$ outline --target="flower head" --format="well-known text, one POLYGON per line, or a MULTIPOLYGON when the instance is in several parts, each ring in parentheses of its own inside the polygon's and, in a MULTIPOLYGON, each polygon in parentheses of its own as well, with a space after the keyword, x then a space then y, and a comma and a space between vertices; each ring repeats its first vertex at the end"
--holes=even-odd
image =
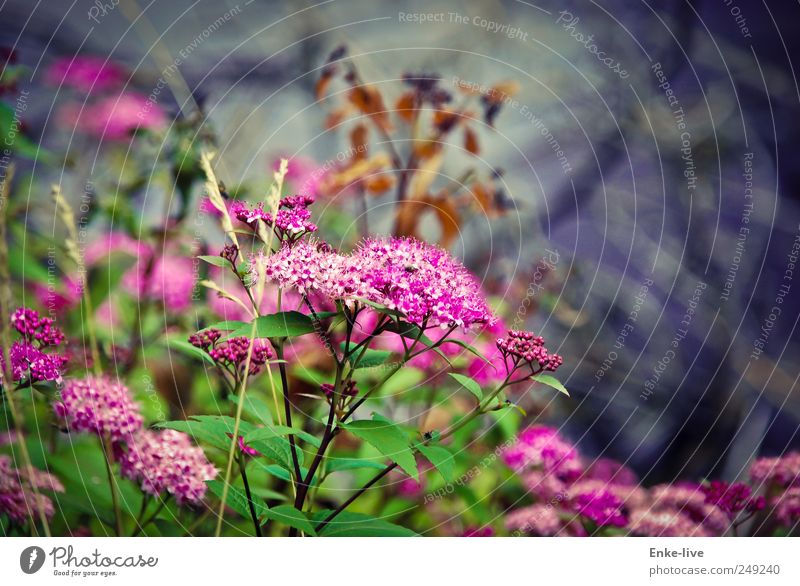
MULTIPOLYGON (((235 372, 241 373, 246 365, 251 343, 250 338, 243 336, 235 337, 220 341, 222 334, 219 330, 211 328, 189 336, 189 341, 192 345, 205 351, 216 363, 225 367, 233 368, 235 372)), ((264 339, 256 339, 252 341, 253 349, 250 353, 249 374, 253 375, 258 373, 269 359, 273 357, 273 353, 268 341, 264 339)))
POLYGON ((89 376, 83 379, 68 380, 60 394, 60 398, 54 403, 54 410, 56 415, 70 431, 91 433, 110 438, 115 441, 128 439, 141 428, 143 420, 137 403, 133 401, 126 386, 120 382, 104 377, 89 376))
POLYGON ((536 468, 562 479, 571 480, 576 478, 582 473, 578 453, 574 446, 563 439, 555 429, 544 426, 534 425, 522 432, 516 442, 502 454, 507 465, 518 472, 530 468, 536 468))
POLYGON ((76 56, 74 57, 63 57, 58 59, 50 65, 45 74, 45 79, 52 85, 62 85, 71 87, 78 91, 87 93, 112 89, 120 86, 125 76, 124 70, 117 63, 95 56, 76 56))
POLYGON ((657 537, 704 537, 713 535, 700 524, 692 520, 688 515, 676 510, 653 510, 649 508, 633 510, 630 515, 630 530, 634 535, 657 537))
POLYGON ((317 225, 310 221, 312 212, 307 207, 314 202, 314 197, 299 195, 282 198, 274 215, 264 209, 264 204, 260 203, 253 207, 249 207, 245 202, 238 200, 231 204, 230 213, 240 221, 255 230, 259 221, 273 228, 276 236, 280 241, 295 242, 303 236, 317 231, 317 225))
POLYGON ((206 458, 201 448, 193 445, 188 435, 174 430, 153 431, 145 429, 140 431, 128 441, 125 450, 119 445, 117 452, 122 475, 140 484, 143 491, 155 496, 173 495, 179 505, 199 503, 207 491, 206 481, 214 478, 218 471, 206 458))
POLYGON ((37 311, 24 307, 20 307, 11 314, 10 319, 11 324, 26 341, 39 347, 52 346, 56 346, 63 342, 65 338, 64 334, 54 325, 53 319, 46 317, 41 317, 37 311))
POLYGON ((779 457, 769 457, 757 459, 752 465, 750 471, 750 476, 753 482, 768 484, 773 484, 780 487, 800 486, 800 452, 793 452, 779 457))
POLYGON ((37 518, 40 507, 48 519, 54 514, 54 508, 51 498, 36 491, 45 490, 55 492, 63 492, 64 488, 60 481, 54 476, 47 472, 35 469, 31 473, 25 468, 17 469, 13 466, 10 456, 0 453, 0 514, 4 514, 17 523, 22 524, 29 518, 37 518))
POLYGON ((509 330, 506 338, 498 338, 496 342, 497 347, 505 359, 511 361, 511 368, 506 361, 506 366, 509 371, 520 366, 528 365, 533 372, 542 370, 555 371, 563 362, 563 358, 557 354, 550 354, 544 344, 544 339, 528 331, 509 330))
POLYGON ((627 524, 627 520, 621 509, 622 501, 610 491, 602 489, 596 489, 590 491, 581 493, 572 499, 572 504, 575 511, 585 517, 591 520, 597 525, 601 527, 606 526, 623 527, 627 524))
POLYGON ((714 480, 702 488, 705 495, 705 502, 709 504, 714 504, 722 510, 730 515, 734 515, 743 510, 754 511, 759 510, 764 508, 764 501, 763 497, 751 497, 751 488, 743 483, 738 483, 730 484, 726 482, 718 480, 714 480))

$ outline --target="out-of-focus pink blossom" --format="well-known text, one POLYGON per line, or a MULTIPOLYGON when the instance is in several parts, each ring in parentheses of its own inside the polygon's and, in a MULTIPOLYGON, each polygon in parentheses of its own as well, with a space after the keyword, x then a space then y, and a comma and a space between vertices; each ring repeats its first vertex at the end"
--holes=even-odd
POLYGON ((95 56, 83 55, 85 56, 65 57, 59 58, 48 67, 45 74, 45 79, 49 84, 59 86, 67 86, 84 93, 102 92, 120 87, 126 76, 125 70, 118 63, 95 56))

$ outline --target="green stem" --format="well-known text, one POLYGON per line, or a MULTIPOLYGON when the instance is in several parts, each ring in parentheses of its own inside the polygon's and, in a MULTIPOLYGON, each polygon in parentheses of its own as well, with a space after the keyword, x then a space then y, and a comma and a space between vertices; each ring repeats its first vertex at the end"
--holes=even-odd
POLYGON ((255 533, 257 537, 262 537, 261 526, 257 514, 255 510, 255 506, 253 501, 250 487, 246 473, 246 457, 242 454, 239 464, 240 466, 241 475, 245 491, 252 520, 254 524, 255 533))
POLYGON ((163 509, 167 502, 167 498, 163 498, 159 503, 157 507, 149 517, 145 520, 140 523, 137 523, 137 527, 132 534, 131 537, 135 537, 143 531, 145 527, 154 521, 157 516, 163 509))
POLYGON ((122 526, 122 514, 119 502, 118 488, 116 482, 113 472, 112 465, 113 453, 111 443, 108 437, 102 439, 102 446, 105 453, 104 458, 110 489, 115 521, 115 530, 117 536, 121 536, 123 531, 122 526))

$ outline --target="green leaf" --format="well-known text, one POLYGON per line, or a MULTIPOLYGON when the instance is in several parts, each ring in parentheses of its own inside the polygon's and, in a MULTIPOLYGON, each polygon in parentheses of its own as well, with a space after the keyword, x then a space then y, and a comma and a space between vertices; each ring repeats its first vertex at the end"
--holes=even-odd
POLYGON ((399 465, 404 471, 415 479, 418 479, 418 472, 415 458, 410 448, 408 438, 404 432, 392 422, 382 420, 377 414, 373 414, 373 420, 363 420, 350 422, 344 425, 347 430, 373 446, 381 453, 399 465))
POLYGON ((384 327, 386 331, 395 333, 406 338, 413 340, 417 339, 425 345, 429 347, 435 343, 427 337, 417 325, 402 320, 397 322, 393 322, 384 327))
MULTIPOLYGON (((251 431, 244 435, 244 440, 245 444, 256 450, 262 455, 274 461, 283 467, 290 471, 294 468, 291 455, 291 447, 289 443, 285 438, 281 437, 269 428, 259 428, 251 431)), ((302 463, 302 450, 297 450, 299 463, 302 463)))
POLYGON ((166 338, 162 341, 171 349, 177 351, 191 358, 203 361, 212 366, 215 364, 214 360, 203 350, 194 346, 184 339, 176 338, 166 338))
POLYGON ((228 260, 223 258, 219 256, 209 255, 198 255, 197 258, 217 267, 222 268, 232 268, 228 260))
POLYGON ((454 379, 476 397, 479 403, 483 398, 483 394, 480 385, 470 377, 456 373, 448 373, 450 377, 454 379))
MULTIPOLYGON (((364 514, 343 511, 327 524, 319 534, 324 537, 411 537, 419 535, 410 529, 364 514)), ((328 510, 324 510, 316 513, 313 517, 315 523, 320 523, 332 512, 328 510)))
POLYGON ((239 329, 244 327, 248 324, 246 322, 233 320, 228 320, 224 321, 218 322, 208 325, 204 330, 213 329, 224 331, 230 331, 239 329))
MULTIPOLYGON (((278 338, 299 336, 316 332, 312 319, 308 316, 295 311, 289 311, 261 316, 255 319, 255 338, 278 338)), ((226 338, 243 336, 250 337, 252 333, 252 322, 230 333, 226 338)))
POLYGON ((360 469, 377 469, 381 470, 385 468, 385 465, 379 462, 373 460, 352 458, 329 458, 326 470, 328 474, 336 472, 360 469))
MULTIPOLYGON (((188 420, 169 421, 156 423, 153 427, 161 429, 172 429, 189 434, 197 442, 202 442, 225 451, 229 450, 232 439, 228 434, 233 434, 235 422, 233 418, 226 416, 213 416, 197 415, 188 420)), ((239 435, 245 435, 255 427, 248 422, 240 421, 239 435)))
POLYGON ((384 305, 380 304, 364 299, 359 299, 359 302, 371 307, 379 313, 380 313, 397 317, 404 317, 403 313, 397 310, 390 309, 384 305))
POLYGON ((370 349, 369 348, 364 351, 363 356, 361 354, 362 350, 359 350, 355 355, 351 355, 347 358, 353 369, 372 368, 386 364, 388 359, 392 356, 393 352, 389 351, 370 349))
POLYGON ((569 397, 570 396, 568 391, 561 382, 554 377, 550 375, 544 374, 538 374, 529 378, 534 381, 541 383, 546 385, 564 394, 569 397))
MULTIPOLYGON (((234 486, 229 484, 226 500, 226 505, 229 506, 246 519, 250 519, 251 515, 247 497, 244 491, 234 486)), ((219 480, 209 480, 205 482, 209 488, 221 500, 224 488, 224 482, 219 480)), ((269 511, 268 507, 257 499, 253 499, 253 503, 257 518, 259 519, 269 511)))
POLYGON ((321 443, 320 439, 305 431, 300 429, 283 425, 269 425, 266 427, 256 430, 256 432, 263 432, 261 437, 276 437, 290 435, 295 435, 314 446, 319 447, 321 443))
POLYGON ((292 506, 288 505, 279 505, 266 510, 263 516, 268 519, 279 522, 304 532, 309 535, 316 536, 316 531, 306 515, 302 512, 292 506))
POLYGON ((417 447, 422 455, 426 457, 431 462, 441 475, 445 481, 449 483, 455 481, 455 462, 452 454, 446 448, 439 446, 432 446, 423 444, 419 444, 417 447))

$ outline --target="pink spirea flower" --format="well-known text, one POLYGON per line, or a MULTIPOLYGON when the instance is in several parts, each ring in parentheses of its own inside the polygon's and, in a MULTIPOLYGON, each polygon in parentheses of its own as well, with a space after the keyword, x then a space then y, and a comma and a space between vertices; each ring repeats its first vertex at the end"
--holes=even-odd
MULTIPOLYGON (((60 383, 62 379, 62 375, 69 358, 58 354, 47 354, 34 345, 27 342, 18 341, 13 343, 9 351, 9 355, 12 367, 12 374, 14 381, 24 383, 28 382, 53 381, 60 383)), ((0 380, 4 369, 4 358, 0 354, 0 380)))
POLYGON ((563 523, 558 513, 558 510, 552 506, 543 504, 537 504, 518 509, 508 514, 505 518, 505 525, 508 530, 520 534, 528 534, 540 536, 555 536, 562 529, 563 523))
POLYGON ((12 326, 26 341, 39 347, 52 346, 56 346, 63 342, 65 338, 64 334, 55 326, 52 318, 44 317, 40 317, 39 313, 34 310, 25 307, 21 307, 12 312, 10 320, 12 326))
POLYGON ((195 504, 202 500, 207 490, 206 481, 211 480, 217 475, 217 470, 208 460, 200 447, 194 445, 188 435, 174 430, 155 431, 144 429, 135 435, 127 444, 125 449, 119 448, 117 454, 122 475, 140 484, 143 491, 154 496, 171 495, 175 498, 178 505, 195 504))
POLYGON ((264 204, 260 203, 253 207, 240 200, 233 202, 230 207, 230 214, 253 229, 256 229, 259 221, 273 228, 278 239, 293 242, 305 235, 317 231, 318 227, 311 220, 311 212, 307 207, 313 203, 313 198, 296 195, 282 198, 279 202, 278 208, 274 214, 264 209, 264 204))
POLYGON ((236 372, 242 371, 247 361, 248 351, 250 354, 249 371, 251 375, 257 374, 270 358, 274 355, 268 341, 264 339, 255 339, 252 343, 254 348, 250 351, 251 340, 247 337, 241 336, 221 340, 222 332, 216 329, 211 328, 191 335, 188 340, 190 344, 205 351, 217 363, 224 366, 233 368, 236 372))
POLYGON ((122 277, 122 285, 135 295, 144 296, 154 301, 162 303, 164 307, 172 311, 179 312, 184 311, 190 307, 192 302, 192 294, 195 284, 195 275, 192 259, 185 256, 169 255, 165 254, 154 261, 147 276, 148 259, 140 258, 139 263, 122 277))
POLYGON ((800 486, 800 452, 793 452, 779 457, 769 457, 757 459, 752 465, 750 471, 750 476, 753 482, 779 486, 779 487, 800 486))
POLYGON ((487 305, 477 280, 464 266, 442 249, 411 238, 367 239, 350 255, 337 254, 323 243, 307 241, 283 247, 275 254, 265 259, 267 277, 277 282, 282 286, 295 288, 301 293, 316 291, 333 300, 341 300, 349 305, 364 299, 403 313, 408 321, 419 326, 459 326, 464 328, 493 321, 493 316, 487 305))
POLYGON ((622 501, 610 491, 602 489, 597 489, 581 493, 571 499, 572 506, 577 513, 591 520, 599 527, 609 526, 616 527, 623 527, 627 524, 627 520, 621 509, 622 501))
POLYGON ((751 497, 752 489, 744 483, 736 483, 730 484, 726 482, 718 480, 714 480, 702 488, 705 495, 705 502, 711 504, 715 505, 728 514, 734 515, 745 509, 749 511, 754 511, 763 509, 765 503, 763 497, 751 497))
POLYGON ((530 468, 537 467, 562 479, 573 480, 581 474, 581 462, 576 448, 561 437, 555 429, 544 426, 535 425, 528 428, 519 435, 517 442, 504 451, 503 458, 508 466, 518 472, 530 468))
POLYGON ((115 441, 127 440, 141 428, 143 420, 137 403, 133 401, 126 386, 109 378, 89 376, 83 379, 70 380, 66 383, 54 405, 55 414, 70 431, 77 432, 86 432, 109 438, 115 441))
POLYGON ((74 124, 81 131, 93 136, 108 140, 125 140, 129 138, 132 132, 138 129, 159 130, 166 126, 167 118, 163 110, 157 105, 149 101, 145 96, 135 93, 124 93, 117 96, 106 97, 88 105, 81 111, 73 107, 66 109, 62 116, 62 122, 74 124))
POLYGON ((118 64, 100 57, 90 56, 78 56, 74 57, 62 57, 53 62, 46 71, 45 78, 48 83, 58 86, 64 85, 85 93, 105 91, 119 87, 125 79, 125 70, 118 64))
POLYGON ((648 501, 647 491, 636 484, 627 485, 598 479, 590 479, 585 477, 570 485, 566 490, 567 497, 571 499, 576 497, 582 493, 586 493, 594 491, 605 491, 615 496, 620 502, 622 507, 626 509, 645 506, 648 501))
POLYGON ((775 514, 776 518, 785 526, 795 526, 800 520, 800 488, 794 487, 787 490, 773 501, 775 514))
POLYGON ((34 489, 55 492, 63 492, 64 488, 60 481, 54 476, 44 471, 34 469, 31 475, 24 467, 16 470, 9 455, 0 454, 0 514, 4 514, 17 523, 21 524, 31 517, 38 520, 40 507, 49 519, 54 513, 54 508, 51 498, 39 492, 38 497, 34 489))
POLYGON ((550 353, 544 345, 544 339, 528 331, 509 330, 506 337, 497 339, 496 346, 505 359, 509 361, 514 367, 528 364, 533 371, 543 370, 554 371, 563 363, 563 359, 560 355, 550 353))
POLYGON ((667 509, 653 510, 649 508, 644 508, 631 511, 629 527, 632 534, 641 536, 660 537, 706 537, 713 535, 701 525, 694 521, 687 515, 679 511, 667 509))
POLYGON ((669 510, 682 512, 690 517, 694 521, 702 525, 712 535, 723 535, 730 526, 730 520, 727 514, 714 505, 705 502, 705 495, 700 486, 692 483, 681 483, 673 485, 658 485, 649 490, 651 500, 650 504, 651 510, 669 510))

